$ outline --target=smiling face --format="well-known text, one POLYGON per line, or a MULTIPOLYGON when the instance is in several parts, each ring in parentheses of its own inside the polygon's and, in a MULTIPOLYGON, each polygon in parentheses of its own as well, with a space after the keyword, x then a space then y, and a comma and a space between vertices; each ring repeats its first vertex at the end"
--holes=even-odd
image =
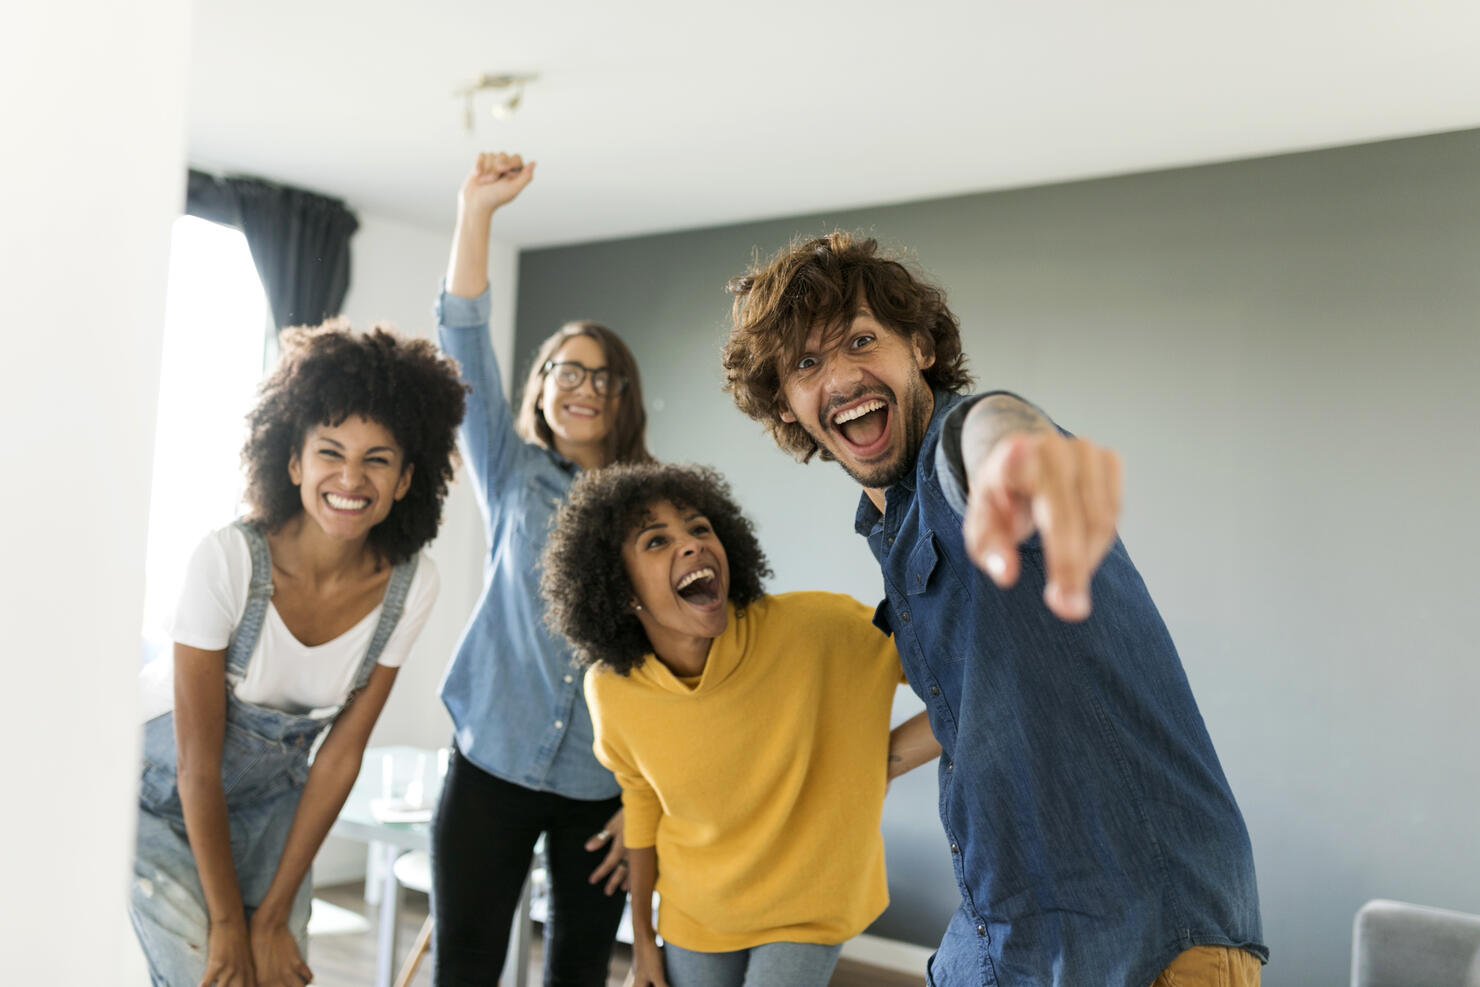
MULTIPOLYGON (((614 386, 605 397, 597 393, 592 373, 588 372, 574 389, 564 390, 558 385, 555 372, 545 372, 537 407, 552 433, 556 450, 569 459, 586 467, 605 465, 606 440, 614 421, 619 399, 614 386)), ((606 369, 607 361, 603 346, 595 339, 586 335, 574 335, 550 357, 550 363, 578 363, 589 371, 606 369)))
POLYGON ((728 622, 729 568, 724 547, 704 514, 664 500, 650 506, 642 519, 622 542, 622 559, 640 609, 634 609, 659 659, 672 667, 685 656, 706 655, 709 642, 724 631, 728 622))
POLYGON ((368 537, 369 530, 388 516, 395 502, 404 497, 411 483, 412 468, 405 460, 404 453, 388 429, 378 423, 359 416, 350 416, 338 425, 321 424, 308 429, 302 446, 289 463, 289 476, 298 487, 305 515, 331 537, 351 539, 368 537))
POLYGON ((780 368, 782 421, 797 423, 858 482, 870 491, 881 491, 904 478, 914 466, 916 455, 933 411, 933 395, 922 374, 934 361, 913 340, 900 336, 877 321, 867 307, 861 307, 848 325, 841 327, 814 326, 795 365, 780 368))

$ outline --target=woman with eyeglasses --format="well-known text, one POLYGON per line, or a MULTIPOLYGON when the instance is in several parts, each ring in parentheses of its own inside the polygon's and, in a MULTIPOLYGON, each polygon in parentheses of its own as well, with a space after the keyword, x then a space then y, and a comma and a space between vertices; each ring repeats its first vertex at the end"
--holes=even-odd
POLYGON ((552 517, 577 474, 615 463, 650 462, 644 442, 645 415, 636 361, 616 334, 595 322, 568 322, 543 342, 532 364, 516 410, 506 401, 489 335, 490 300, 487 264, 491 216, 518 196, 533 178, 535 166, 512 154, 481 154, 463 183, 447 276, 436 310, 441 345, 458 363, 471 395, 459 436, 482 509, 489 546, 482 597, 445 674, 440 693, 455 726, 453 753, 432 829, 434 982, 439 985, 494 984, 502 967, 512 920, 537 838, 543 833, 553 902, 544 930, 545 984, 605 985, 612 946, 624 906, 627 881, 618 782, 594 757, 592 723, 583 698, 583 677, 563 639, 546 629, 537 567, 552 517))

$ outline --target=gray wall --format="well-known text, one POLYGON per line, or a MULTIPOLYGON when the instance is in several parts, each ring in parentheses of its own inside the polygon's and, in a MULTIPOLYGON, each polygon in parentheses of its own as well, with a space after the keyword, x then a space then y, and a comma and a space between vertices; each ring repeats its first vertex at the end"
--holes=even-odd
MULTIPOLYGON (((1472 637, 1477 591, 1480 388, 1480 130, 1306 154, 523 253, 515 350, 523 360, 559 321, 595 317, 622 331, 645 369, 653 450, 663 458, 717 464, 755 518, 778 573, 773 589, 837 588, 872 602, 881 594, 877 569, 851 525, 857 490, 832 464, 794 465, 721 394, 718 355, 729 313, 725 280, 796 235, 859 227, 903 248, 948 288, 980 385, 1012 388, 1037 401, 1067 427, 1122 452, 1128 481, 1122 533, 1167 619, 1253 837, 1272 964, 1265 972, 1268 987, 1346 983, 1352 914, 1366 898, 1385 896, 1480 912, 1480 664, 1472 637)), ((929 771, 896 784, 884 816, 894 903, 874 932, 933 945, 956 899, 929 771)))

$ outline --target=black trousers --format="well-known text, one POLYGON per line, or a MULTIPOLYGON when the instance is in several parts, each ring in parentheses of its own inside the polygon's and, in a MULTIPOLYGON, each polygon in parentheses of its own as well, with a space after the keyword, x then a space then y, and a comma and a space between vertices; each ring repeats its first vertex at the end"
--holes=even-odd
POLYGON ((543 832, 550 885, 550 911, 544 927, 545 987, 601 987, 605 984, 615 935, 626 901, 626 893, 604 894, 605 881, 592 885, 588 877, 606 855, 606 846, 596 852, 585 851, 584 842, 603 828, 620 806, 620 797, 590 802, 532 790, 495 777, 470 763, 454 746, 432 829, 433 983, 439 987, 481 987, 497 983, 505 958, 512 919, 537 839, 543 832))

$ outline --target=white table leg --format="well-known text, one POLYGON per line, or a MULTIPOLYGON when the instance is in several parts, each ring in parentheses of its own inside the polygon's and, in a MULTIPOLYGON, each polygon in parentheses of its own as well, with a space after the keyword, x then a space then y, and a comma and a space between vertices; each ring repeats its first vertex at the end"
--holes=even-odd
POLYGON ((380 904, 380 888, 385 882, 385 863, 385 843, 375 842, 366 843, 366 897, 366 904, 380 904))
POLYGON ((383 855, 381 859, 381 875, 375 987, 391 987, 394 974, 400 889, 394 873, 394 864, 399 852, 395 845, 381 844, 383 855))
POLYGON ((380 895, 384 879, 384 870, 383 861, 386 856, 386 843, 373 841, 366 844, 366 877, 364 885, 363 898, 366 904, 376 907, 380 901, 380 895))

